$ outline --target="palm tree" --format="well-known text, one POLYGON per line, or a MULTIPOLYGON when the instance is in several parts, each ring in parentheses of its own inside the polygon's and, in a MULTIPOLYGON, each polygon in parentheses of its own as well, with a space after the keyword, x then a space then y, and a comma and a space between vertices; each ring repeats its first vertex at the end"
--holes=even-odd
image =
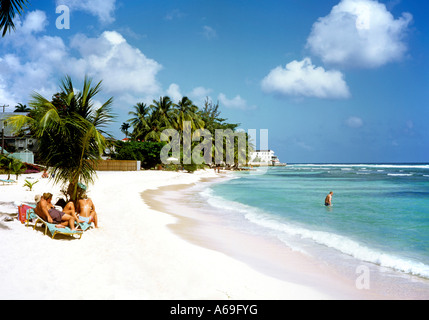
POLYGON ((19 103, 19 104, 15 106, 15 110, 14 111, 15 113, 20 112, 28 112, 32 110, 25 105, 26 104, 19 103))
POLYGON ((3 169, 8 175, 8 181, 10 178, 11 174, 15 174, 16 176, 16 180, 18 180, 19 175, 21 175, 23 171, 23 168, 24 164, 21 160, 6 156, 4 156, 0 158, 0 167, 3 167, 3 169))
POLYGON ((124 122, 121 126, 121 130, 126 136, 127 139, 129 134, 128 129, 130 128, 130 124, 126 122, 124 122))
POLYGON ((148 132, 150 128, 148 124, 148 119, 150 112, 150 108, 144 103, 138 103, 133 107, 135 111, 128 112, 130 113, 128 114, 134 117, 128 120, 133 128, 132 138, 136 140, 145 140, 145 137, 148 132))
POLYGON ((191 100, 187 97, 183 97, 178 103, 174 105, 175 109, 173 110, 174 124, 174 128, 180 132, 183 132, 184 128, 183 127, 185 121, 191 122, 191 130, 201 129, 205 125, 198 113, 198 107, 193 104, 191 100))
POLYGON ((160 127, 172 128, 172 122, 173 124, 172 117, 172 112, 173 104, 171 100, 168 96, 163 96, 165 97, 160 97, 159 101, 153 100, 153 104, 150 106, 153 110, 152 113, 155 117, 159 123, 160 127))
POLYGON ((3 29, 2 34, 3 38, 9 30, 15 30, 15 26, 13 21, 16 15, 17 14, 21 15, 23 12, 25 7, 29 0, 1 0, 0 5, 0 29, 3 29))
POLYGON ((95 109, 93 102, 94 98, 101 91, 101 81, 92 87, 92 79, 85 77, 82 91, 75 92, 71 78, 67 75, 60 85, 61 91, 57 97, 60 101, 61 109, 56 104, 37 93, 33 94, 30 103, 32 117, 20 115, 9 118, 9 123, 18 131, 25 127, 29 127, 39 142, 39 156, 43 164, 52 168, 55 183, 69 183, 68 193, 72 201, 77 201, 78 183, 88 184, 94 182, 93 177, 96 173, 96 161, 100 159, 107 144, 106 136, 110 136, 103 129, 113 118, 111 111, 112 98, 108 99, 101 107, 95 109))
POLYGON ((163 130, 169 128, 173 128, 174 121, 172 117, 172 112, 173 104, 168 96, 163 96, 165 97, 160 97, 159 101, 153 100, 153 104, 151 106, 150 104, 151 112, 147 122, 149 127, 149 132, 145 135, 145 140, 159 142, 161 134, 163 130))

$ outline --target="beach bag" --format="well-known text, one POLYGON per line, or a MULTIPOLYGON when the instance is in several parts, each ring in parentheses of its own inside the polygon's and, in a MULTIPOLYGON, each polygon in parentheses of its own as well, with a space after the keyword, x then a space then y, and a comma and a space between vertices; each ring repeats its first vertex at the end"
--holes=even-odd
POLYGON ((27 220, 27 216, 26 214, 28 209, 33 209, 33 208, 27 205, 21 205, 19 206, 18 207, 18 219, 23 225, 27 220))

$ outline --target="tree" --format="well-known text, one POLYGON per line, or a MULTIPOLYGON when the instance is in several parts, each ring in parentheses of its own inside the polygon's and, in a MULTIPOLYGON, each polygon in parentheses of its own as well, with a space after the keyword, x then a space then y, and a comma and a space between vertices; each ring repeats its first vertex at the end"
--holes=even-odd
POLYGON ((0 156, 0 167, 2 167, 4 171, 8 174, 8 181, 10 178, 11 174, 15 174, 16 176, 16 180, 18 180, 19 175, 21 175, 23 171, 22 167, 24 166, 23 162, 18 159, 6 156, 0 156))
POLYGON ((60 86, 61 91, 56 98, 60 103, 56 105, 38 93, 34 93, 30 102, 31 112, 31 117, 22 115, 10 117, 8 121, 14 128, 16 132, 25 127, 29 127, 34 136, 39 140, 39 146, 38 155, 43 165, 51 167, 55 183, 69 183, 69 196, 72 201, 77 201, 78 183, 86 184, 93 183, 93 177, 96 172, 96 161, 100 159, 107 144, 106 136, 110 136, 104 130, 105 126, 110 123, 113 118, 111 111, 112 98, 108 99, 101 107, 95 109, 93 102, 94 98, 101 90, 101 81, 92 87, 92 79, 85 77, 82 91, 76 92, 70 77, 66 75, 60 86), (60 104, 62 108, 56 107, 60 104))
POLYGON ((172 112, 173 104, 168 96, 163 96, 165 97, 160 97, 159 101, 153 100, 153 104, 150 105, 151 112, 148 118, 147 122, 149 127, 149 132, 144 136, 146 141, 160 142, 160 138, 161 134, 164 129, 173 128, 173 123, 172 112))
POLYGON ((136 160, 141 161, 141 166, 146 169, 150 169, 161 163, 160 154, 162 148, 164 147, 165 143, 161 142, 139 142, 135 141, 127 142, 118 141, 116 147, 116 153, 112 157, 113 159, 118 160, 136 160))
POLYGON ((15 110, 14 111, 15 113, 20 112, 29 112, 32 110, 25 105, 21 103, 19 103, 19 104, 15 106, 15 110))
POLYGON ((121 130, 125 135, 127 139, 129 135, 128 129, 130 128, 130 124, 126 122, 124 122, 121 126, 121 130))
POLYGON ((174 105, 174 109, 172 114, 174 121, 174 129, 178 130, 179 132, 183 133, 184 128, 183 127, 184 122, 187 121, 191 123, 191 129, 194 130, 202 128, 205 124, 198 113, 198 107, 193 104, 191 100, 187 97, 183 97, 178 103, 174 105))
POLYGON ((1 0, 0 5, 0 29, 3 29, 2 34, 3 38, 11 29, 15 31, 15 26, 13 21, 16 15, 17 14, 21 15, 26 7, 26 4, 29 2, 26 0, 1 0))
POLYGON ((130 136, 135 140, 145 140, 145 136, 148 133, 150 128, 148 122, 148 118, 150 114, 150 108, 144 103, 138 103, 133 107, 134 111, 129 112, 129 115, 135 116, 128 120, 133 128, 133 132, 130 136))

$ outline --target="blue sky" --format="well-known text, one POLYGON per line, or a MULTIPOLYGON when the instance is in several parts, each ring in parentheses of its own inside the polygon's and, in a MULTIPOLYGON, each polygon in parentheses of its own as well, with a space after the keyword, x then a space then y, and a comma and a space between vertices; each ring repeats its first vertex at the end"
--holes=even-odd
POLYGON ((427 60, 429 51, 428 1, 396 0, 264 0, 179 0, 126 1, 122 0, 52 0, 48 1, 34 1, 17 23, 17 30, 0 40, 0 106, 27 103, 33 90, 49 97, 58 90, 59 81, 66 74, 71 75, 78 89, 86 73, 96 81, 103 80, 103 94, 98 97, 101 103, 113 95, 117 121, 109 130, 118 138, 124 138, 118 127, 129 118, 128 113, 137 102, 150 102, 166 94, 175 101, 186 95, 201 107, 206 96, 220 103, 223 116, 231 122, 240 123, 242 129, 269 129, 269 148, 275 150, 281 161, 290 163, 341 162, 429 162, 429 65, 427 60), (70 29, 59 29, 56 22, 63 16, 55 10, 60 5, 66 5, 70 12, 70 29))

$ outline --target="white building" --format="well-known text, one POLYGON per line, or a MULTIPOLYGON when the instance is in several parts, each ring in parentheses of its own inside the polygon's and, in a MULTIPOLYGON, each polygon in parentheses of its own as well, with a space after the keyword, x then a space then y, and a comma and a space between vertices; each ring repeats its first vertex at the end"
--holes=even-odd
POLYGON ((17 136, 13 134, 12 127, 7 125, 7 121, 8 117, 12 116, 21 115, 27 115, 27 113, 22 113, 0 112, 0 153, 1 151, 1 146, 5 145, 3 153, 8 152, 10 156, 21 160, 28 163, 34 163, 34 156, 33 151, 37 150, 37 140, 31 136, 17 136))
POLYGON ((272 150, 257 150, 254 152, 250 153, 250 159, 249 164, 252 165, 265 165, 274 166, 283 165, 275 154, 276 153, 272 150))

